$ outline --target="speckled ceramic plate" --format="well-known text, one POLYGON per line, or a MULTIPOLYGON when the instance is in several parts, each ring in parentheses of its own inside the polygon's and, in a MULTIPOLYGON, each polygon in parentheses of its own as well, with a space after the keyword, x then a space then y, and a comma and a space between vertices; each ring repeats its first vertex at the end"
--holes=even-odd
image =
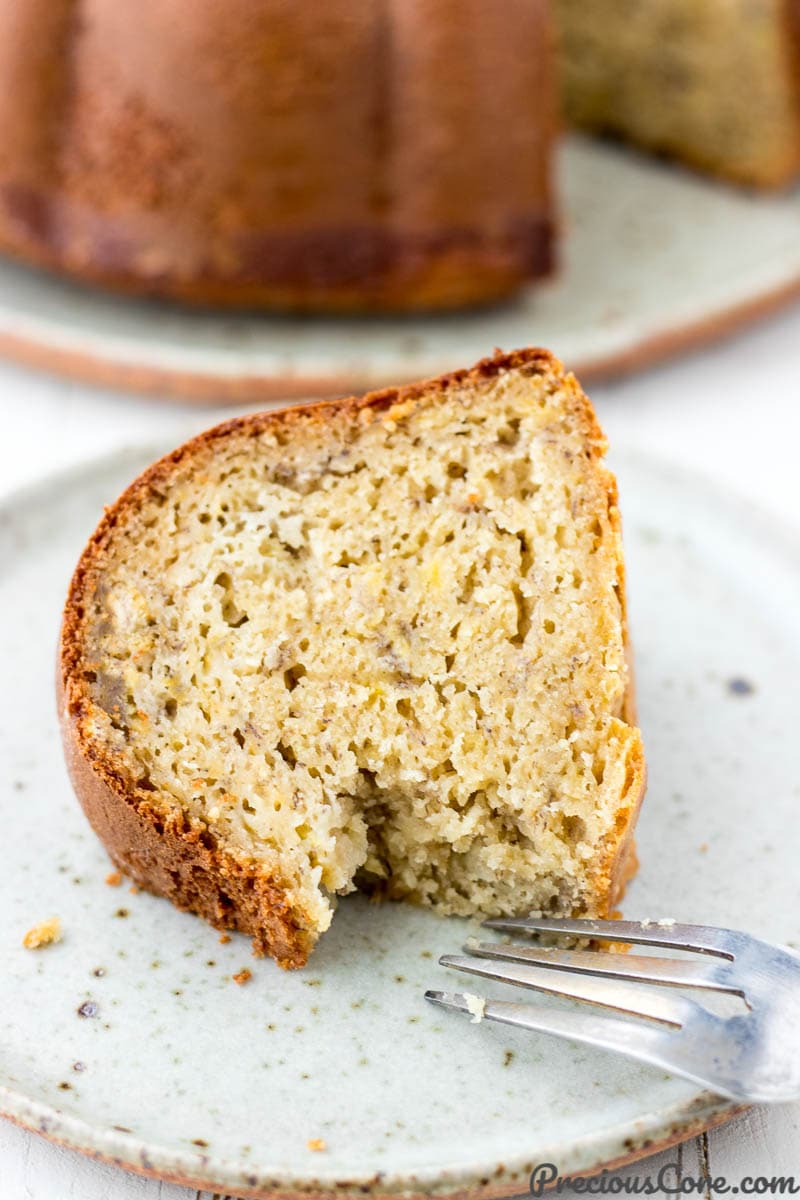
MULTIPOLYGON (((0 874, 1 1010, 0 1111, 70 1146, 139 1170, 237 1194, 463 1193, 493 1195, 523 1192, 532 1165, 549 1160, 565 1170, 589 1170, 688 1135, 731 1112, 730 1105, 688 1083, 605 1053, 488 1024, 475 1026, 426 1005, 422 990, 449 982, 436 957, 460 946, 468 925, 399 905, 379 907, 347 898, 306 970, 289 974, 252 957, 244 937, 220 945, 216 931, 158 899, 104 882, 110 866, 73 798, 61 760, 51 683, 59 610, 73 560, 101 509, 153 452, 123 455, 45 484, 0 506, 2 712, 0 718, 4 857, 0 874), (20 945, 27 927, 53 914, 63 921, 63 942, 34 952, 20 945), (231 977, 247 965, 251 980, 239 987, 231 977)), ((800 931, 796 889, 796 815, 800 790, 795 721, 800 707, 800 576, 796 537, 679 469, 624 454, 619 459, 641 711, 652 780, 640 825, 641 871, 626 897, 626 915, 736 924, 764 936, 796 944, 800 931)))
POLYGON ((560 156, 559 180, 564 212, 560 271, 551 283, 530 288, 516 303, 470 314, 386 319, 320 319, 193 311, 108 295, 0 261, 0 352, 92 381, 211 402, 283 399, 347 393, 437 374, 504 347, 535 343, 551 347, 583 377, 620 371, 710 338, 800 292, 800 191, 759 197, 625 149, 574 136, 566 139, 560 156))

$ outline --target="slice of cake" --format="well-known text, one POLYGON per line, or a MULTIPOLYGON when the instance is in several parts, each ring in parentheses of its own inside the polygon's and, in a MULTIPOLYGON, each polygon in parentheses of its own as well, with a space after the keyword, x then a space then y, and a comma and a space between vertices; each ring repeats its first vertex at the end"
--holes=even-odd
POLYGON ((747 184, 770 186, 786 183, 800 171, 800 4, 795 0, 648 0, 644 4, 622 0, 555 0, 554 9, 559 36, 563 96, 568 120, 591 130, 620 135, 650 149, 678 157, 692 165, 747 184))
POLYGON ((61 654, 63 732, 71 776, 86 813, 117 865, 141 885, 214 922, 252 935, 255 951, 299 967, 331 920, 336 898, 358 887, 436 907, 442 914, 610 914, 633 864, 631 833, 645 783, 642 744, 633 720, 626 640, 622 553, 615 481, 603 465, 604 438, 576 381, 545 351, 525 349, 417 386, 301 408, 241 417, 198 437, 145 471, 106 513, 78 563, 65 610, 61 654))

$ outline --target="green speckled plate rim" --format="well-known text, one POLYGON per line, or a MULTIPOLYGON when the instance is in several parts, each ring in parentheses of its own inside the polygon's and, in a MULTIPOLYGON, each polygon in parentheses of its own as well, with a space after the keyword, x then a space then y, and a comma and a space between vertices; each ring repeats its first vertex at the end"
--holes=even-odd
MULTIPOLYGON (((202 1190, 211 1188, 251 1200, 308 1200, 309 1196, 342 1200, 368 1195, 378 1200, 384 1197, 436 1195, 444 1200, 490 1200, 527 1193, 530 1174, 536 1164, 526 1156, 498 1166, 488 1176, 485 1168, 463 1171, 363 1176, 340 1179, 321 1173, 316 1179, 287 1173, 270 1176, 247 1171, 233 1163, 206 1154, 177 1152, 111 1129, 103 1129, 61 1112, 0 1084, 0 1115, 63 1147, 144 1176, 202 1190)), ((605 1169, 623 1166, 689 1139, 744 1112, 750 1107, 703 1091, 689 1101, 664 1112, 649 1114, 623 1126, 599 1131, 580 1140, 552 1146, 538 1156, 537 1162, 557 1163, 561 1174, 596 1174, 605 1169)))

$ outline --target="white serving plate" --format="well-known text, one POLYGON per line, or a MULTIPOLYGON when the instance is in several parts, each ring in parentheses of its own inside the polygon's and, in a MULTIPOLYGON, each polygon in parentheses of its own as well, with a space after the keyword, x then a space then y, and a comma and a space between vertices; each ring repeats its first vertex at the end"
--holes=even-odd
POLYGON ((560 270, 551 282, 529 288, 515 303, 471 313, 401 318, 309 318, 198 311, 111 295, 0 260, 0 352, 83 378, 117 386, 212 402, 284 399, 353 392, 441 373, 502 348, 536 343, 552 349, 584 377, 623 370, 703 341, 767 310, 800 291, 800 190, 758 196, 623 148, 574 135, 566 138, 559 157, 558 181, 564 215, 560 270))
MULTIPOLYGON (((0 1064, 0 1112, 64 1144, 139 1171, 239 1195, 440 1193, 490 1196, 524 1192, 532 1165, 548 1160, 569 1173, 636 1157, 726 1117, 732 1106, 693 1085, 600 1051, 487 1024, 476 1026, 426 1005, 422 990, 453 983, 436 958, 459 947, 470 925, 402 905, 374 906, 349 897, 305 970, 289 974, 251 956, 244 937, 220 945, 216 931, 156 898, 105 885, 109 864, 71 793, 60 756, 53 695, 53 662, 60 606, 79 549, 107 503, 155 452, 126 452, 44 483, 0 504, 2 708, 0 712, 4 845, 0 890, 0 1010, 5 1015, 0 1064), (35 953, 21 948, 23 932, 50 914, 63 920, 63 942, 35 953), (241 988, 230 977, 245 965, 254 976, 241 988), (87 1000, 97 1005, 95 1017, 77 1014, 87 1000), (315 1137, 327 1142, 324 1153, 307 1148, 315 1137)), ((624 453, 617 458, 624 512, 640 708, 651 774, 638 837, 642 867, 625 900, 625 915, 731 924, 791 945, 800 942, 796 887, 798 776, 795 723, 800 706, 800 565, 796 540, 776 522, 676 467, 624 453)))

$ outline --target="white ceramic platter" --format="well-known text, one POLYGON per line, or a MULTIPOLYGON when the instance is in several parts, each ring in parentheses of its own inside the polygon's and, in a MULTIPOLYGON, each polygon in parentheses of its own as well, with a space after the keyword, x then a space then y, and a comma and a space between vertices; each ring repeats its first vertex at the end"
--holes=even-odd
MULTIPOLYGON (((54 712, 53 663, 59 612, 71 565, 102 509, 153 451, 122 455, 44 484, 0 506, 0 654, 5 682, 0 695, 0 784, 4 805, 0 912, 1 1112, 55 1139, 135 1169, 235 1194, 471 1193, 522 1193, 532 1165, 549 1160, 565 1171, 587 1170, 655 1148, 724 1116, 731 1106, 688 1083, 599 1051, 486 1024, 476 1026, 426 1005, 422 990, 453 982, 436 958, 459 947, 469 926, 401 905, 378 907, 347 898, 306 970, 289 974, 251 956, 244 937, 220 945, 216 931, 156 898, 104 883, 110 865, 74 800, 62 764, 54 712), (27 928, 53 914, 63 921, 63 942, 34 952, 20 945, 27 928), (238 987, 231 976, 249 965, 252 979, 238 987), (325 1151, 310 1150, 309 1139, 324 1139, 325 1151)), ((618 460, 625 521, 641 715, 650 765, 650 786, 640 825, 641 870, 626 898, 625 915, 733 924, 792 945, 800 940, 797 894, 797 813, 800 790, 796 730, 800 699, 800 562, 790 533, 678 468, 624 454, 618 460)))
POLYGON ((572 135, 561 148, 558 179, 564 216, 560 271, 552 282, 530 288, 516 303, 470 314, 376 319, 321 319, 194 311, 108 295, 0 261, 0 352, 98 382, 213 402, 281 399, 351 392, 437 374, 502 348, 537 343, 553 350, 584 377, 619 371, 699 342, 767 309, 800 290, 800 192, 757 196, 621 148, 572 135))

